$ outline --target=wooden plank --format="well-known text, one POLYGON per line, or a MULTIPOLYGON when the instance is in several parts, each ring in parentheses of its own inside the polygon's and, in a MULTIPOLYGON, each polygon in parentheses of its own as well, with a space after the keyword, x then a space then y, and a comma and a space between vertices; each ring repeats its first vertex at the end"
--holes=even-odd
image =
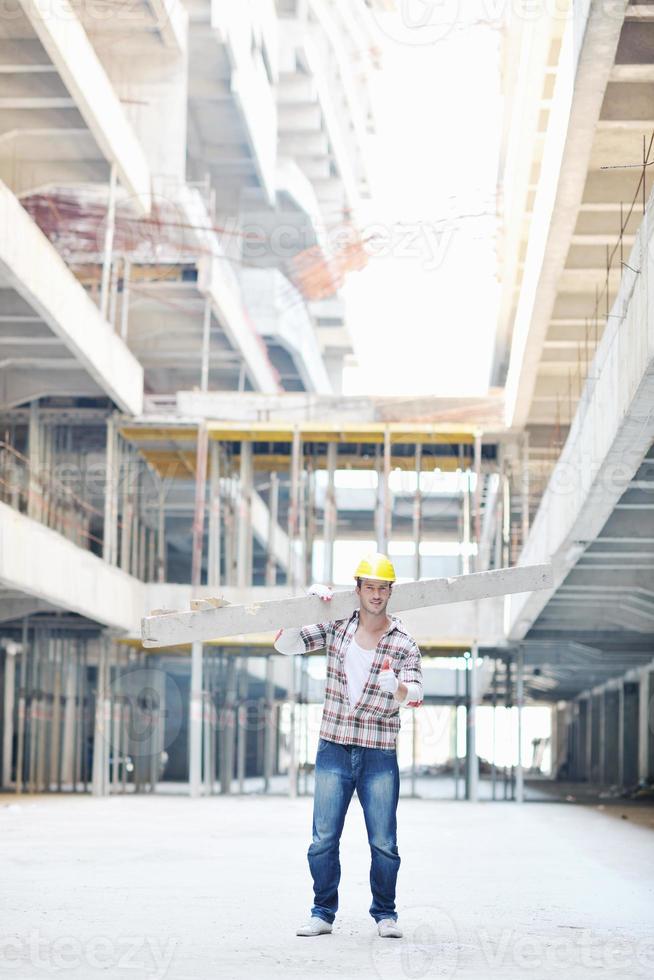
MULTIPOLYGON (((246 634, 259 633, 349 617, 359 604, 355 590, 336 591, 329 604, 315 596, 304 596, 194 611, 174 612, 144 617, 142 621, 143 646, 150 648, 163 647, 246 634)), ((462 576, 403 583, 395 585, 389 607, 390 612, 420 608, 551 588, 553 580, 551 564, 505 568, 462 576)))

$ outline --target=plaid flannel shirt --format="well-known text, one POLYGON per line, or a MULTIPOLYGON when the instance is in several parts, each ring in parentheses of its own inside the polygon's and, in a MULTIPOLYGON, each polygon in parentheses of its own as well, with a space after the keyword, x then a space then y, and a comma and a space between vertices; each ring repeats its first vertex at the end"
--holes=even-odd
POLYGON ((423 689, 420 649, 396 616, 390 616, 391 624, 378 642, 370 673, 359 700, 354 706, 350 705, 344 666, 345 652, 358 627, 359 613, 357 609, 349 619, 307 626, 300 631, 307 652, 326 648, 327 656, 326 691, 320 733, 320 737, 343 744, 352 744, 372 748, 395 749, 400 725, 400 704, 394 696, 381 690, 376 680, 385 656, 389 657, 392 667, 399 681, 417 683, 420 690, 419 699, 408 703, 417 708, 422 702, 423 689))

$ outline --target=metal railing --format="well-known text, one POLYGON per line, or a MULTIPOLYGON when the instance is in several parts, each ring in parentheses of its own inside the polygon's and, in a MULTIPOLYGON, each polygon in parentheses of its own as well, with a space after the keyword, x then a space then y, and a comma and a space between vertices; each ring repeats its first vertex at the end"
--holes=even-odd
POLYGON ((22 513, 59 532, 78 546, 95 551, 101 551, 102 539, 90 529, 103 524, 103 514, 81 498, 68 486, 52 475, 36 471, 30 464, 29 460, 5 440, 0 440, 0 500, 22 513))

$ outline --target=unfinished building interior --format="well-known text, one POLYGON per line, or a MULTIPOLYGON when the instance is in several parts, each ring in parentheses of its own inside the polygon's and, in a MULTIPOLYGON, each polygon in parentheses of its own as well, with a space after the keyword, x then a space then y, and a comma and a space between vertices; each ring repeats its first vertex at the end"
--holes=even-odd
POLYGON ((407 612, 402 618, 420 645, 424 671, 424 707, 405 719, 401 735, 403 796, 505 803, 551 799, 646 798, 654 783, 654 297, 651 292, 654 146, 654 4, 572 0, 564 17, 545 3, 538 19, 521 17, 510 3, 497 14, 504 102, 499 174, 498 313, 491 381, 487 394, 473 397, 351 395, 344 380, 356 357, 343 294, 346 280, 373 262, 360 208, 371 192, 368 144, 377 124, 371 86, 384 65, 380 27, 395 5, 378 0, 173 0, 101 5, 105 14, 72 0, 61 18, 23 0, 0 18, 0 799, 4 804, 48 794, 309 797, 325 678, 323 653, 292 659, 275 653, 272 634, 251 634, 161 650, 143 649, 140 619, 154 609, 182 609, 208 595, 239 603, 299 595, 315 580, 349 588, 348 570, 360 551, 388 552, 405 582, 551 561, 553 589, 407 612), (525 721, 531 708, 547 709, 547 734, 525 747, 525 721))

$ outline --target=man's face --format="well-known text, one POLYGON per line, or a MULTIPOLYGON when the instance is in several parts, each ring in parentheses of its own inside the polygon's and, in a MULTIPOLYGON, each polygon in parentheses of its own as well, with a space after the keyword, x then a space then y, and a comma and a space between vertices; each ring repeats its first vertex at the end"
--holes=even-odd
POLYGON ((384 614, 391 595, 391 583, 362 578, 360 587, 357 587, 361 606, 366 612, 377 615, 384 614))

